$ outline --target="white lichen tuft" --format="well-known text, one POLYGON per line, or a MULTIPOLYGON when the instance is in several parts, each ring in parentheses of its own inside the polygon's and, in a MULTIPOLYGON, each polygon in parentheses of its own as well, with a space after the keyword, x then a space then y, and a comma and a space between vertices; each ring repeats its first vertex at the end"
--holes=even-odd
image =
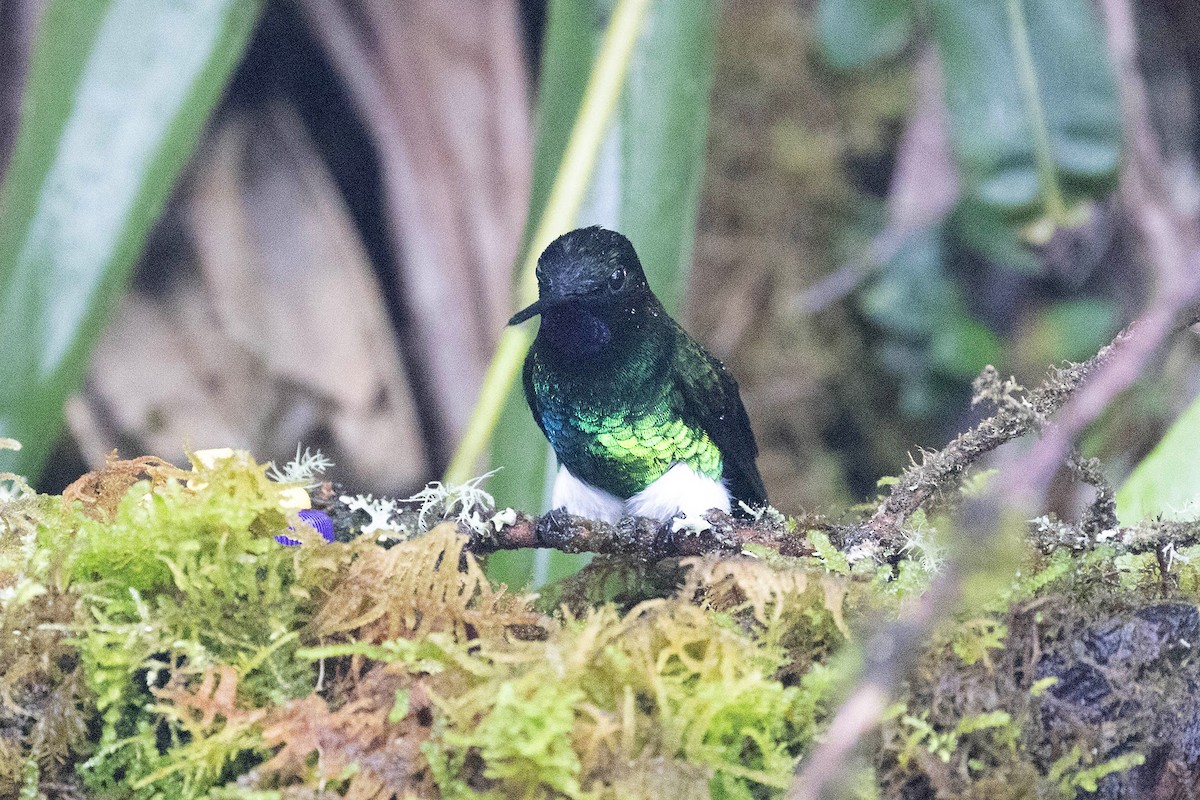
POLYGON ((849 564, 853 565, 861 561, 878 564, 883 562, 883 552, 879 543, 872 540, 866 540, 851 547, 846 553, 846 559, 849 564))
MULTIPOLYGON (((28 515, 29 505, 36 502, 37 493, 28 484, 23 477, 10 472, 0 472, 0 538, 15 530, 23 531, 22 546, 31 553, 35 537, 36 525, 28 524, 28 515)), ((0 445, 4 442, 13 440, 0 440, 0 445)), ((4 568, 0 564, 0 572, 4 568)))
POLYGON ((937 541, 937 532, 924 518, 923 514, 918 513, 910 517, 909 524, 902 532, 906 540, 900 551, 906 555, 915 563, 919 564, 926 573, 931 575, 940 572, 946 561, 945 547, 937 541))
POLYGON ((1191 556, 1187 556, 1181 553, 1177 550, 1174 542, 1168 542, 1160 551, 1162 556, 1166 561, 1166 570, 1169 574, 1176 560, 1184 564, 1189 564, 1191 560, 1191 556))
POLYGON ((268 466, 267 477, 278 483, 298 484, 308 488, 313 488, 319 483, 319 479, 334 463, 318 450, 312 451, 306 447, 301 452, 301 447, 298 443, 295 457, 280 468, 272 461, 268 466))
POLYGON ((360 510, 365 511, 370 517, 369 523, 361 528, 362 534, 382 534, 387 534, 391 533, 404 534, 405 532, 402 526, 396 523, 393 519, 398 509, 398 504, 394 499, 382 498, 375 499, 371 494, 367 495, 341 496, 340 500, 352 512, 360 510))
MULTIPOLYGON (((34 493, 22 477, 11 473, 0 473, 0 504, 7 504, 34 493)), ((22 449, 21 443, 14 439, 0 436, 0 450, 7 450, 18 451, 22 449)))
POLYGON ((0 505, 9 503, 17 500, 32 493, 32 491, 22 480, 14 478, 5 479, 0 475, 0 505))
MULTIPOLYGON (((1077 527, 1060 520, 1054 519, 1047 515, 1043 515, 1029 521, 1037 537, 1043 540, 1056 541, 1062 545, 1078 550, 1089 548, 1093 543, 1088 535, 1077 527)), ((1119 541, 1119 531, 1103 531, 1096 536, 1096 542, 1101 543, 1111 541, 1119 541)))
POLYGON ((517 513, 514 508, 509 507, 499 511, 492 516, 489 520, 489 524, 498 532, 504 527, 514 524, 517 520, 517 513))
POLYGON ((493 522, 492 516, 496 509, 494 497, 480 487, 483 481, 495 474, 497 470, 493 470, 459 485, 446 485, 439 481, 432 481, 421 491, 408 498, 403 502, 419 504, 418 525, 423 533, 432 526, 425 521, 431 516, 437 521, 453 519, 479 535, 487 535, 493 522))

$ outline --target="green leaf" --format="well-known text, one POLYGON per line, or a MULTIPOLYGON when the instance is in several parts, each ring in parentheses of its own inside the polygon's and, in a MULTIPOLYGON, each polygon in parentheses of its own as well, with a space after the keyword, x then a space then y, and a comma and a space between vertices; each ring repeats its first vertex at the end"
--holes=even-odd
POLYGON ((913 10, 909 0, 821 0, 817 10, 817 32, 822 54, 829 65, 837 69, 859 69, 878 61, 896 56, 905 48, 911 38, 913 27, 913 10))
POLYGON ((1119 311, 1115 302, 1105 298, 1081 298, 1057 303, 1042 310, 1027 331, 1022 332, 1017 344, 1022 351, 1022 362, 1029 364, 1057 363, 1064 360, 1084 361, 1112 339, 1119 327, 1119 311))
POLYGON ((960 317, 966 313, 961 293, 945 266, 944 232, 940 226, 932 226, 914 233, 903 242, 894 256, 878 270, 869 283, 858 295, 859 307, 869 319, 895 336, 913 341, 924 341, 931 337, 949 316, 960 317))
POLYGON ((395 691, 395 700, 392 708, 388 716, 388 721, 394 724, 399 722, 407 716, 410 706, 410 694, 409 690, 398 687, 395 691))
POLYGON ((46 10, 33 51, 18 138, 0 197, 0 436, 18 439, 25 445, 5 467, 32 476, 39 471, 61 427, 63 402, 82 384, 90 352, 122 291, 147 235, 254 28, 262 3, 254 0, 54 0, 46 10))
MULTIPOLYGON (((533 160, 530 208, 523 250, 527 248, 539 215, 546 203, 573 126, 599 41, 603 23, 594 4, 585 0, 560 0, 551 4, 548 11, 536 115, 537 128, 533 160)), ((510 506, 526 510, 540 509, 543 504, 549 455, 549 447, 533 419, 519 383, 508 394, 492 443, 491 465, 503 467, 491 480, 489 487, 499 506, 510 506)), ((489 575, 515 587, 532 566, 532 554, 519 555, 497 554, 489 557, 489 575), (522 560, 510 570, 494 573, 501 563, 522 560)))
POLYGON ((1200 460, 1197 456, 1197 443, 1200 439, 1200 398, 1197 398, 1175 422, 1156 446, 1135 468, 1116 494, 1116 502, 1119 519, 1125 525, 1132 525, 1141 521, 1161 516, 1166 519, 1192 520, 1200 516, 1200 460))
POLYGON ((1012 260, 1012 243, 1021 233, 1027 241, 1044 241, 1058 226, 1076 226, 1087 218, 1087 202, 1106 195, 1115 185, 1121 150, 1121 128, 1115 86, 1093 4, 1087 0, 1008 0, 979 3, 972 0, 930 0, 929 19, 942 63, 952 140, 963 179, 964 197, 963 236, 974 246, 998 258, 1012 260))
MULTIPOLYGON (((654 290, 672 313, 678 313, 686 286, 704 158, 712 67, 715 4, 710 0, 659 0, 652 4, 631 57, 626 85, 610 130, 604 142, 587 198, 575 224, 602 224, 620 231, 633 241, 654 290)), ((548 196, 589 76, 588 70, 602 34, 608 4, 599 0, 558 0, 550 4, 539 98, 530 219, 536 221, 548 196)), ((527 510, 541 509, 545 504, 547 480, 554 461, 517 384, 508 397, 492 444, 491 465, 504 467, 489 484, 499 504, 527 510)), ((519 556, 492 557, 489 566, 507 563, 503 576, 512 586, 524 567, 512 565, 519 556)), ((547 568, 551 575, 563 573, 553 562, 547 568)))
POLYGON ((929 343, 929 361, 932 368, 937 372, 967 381, 973 379, 985 365, 1000 363, 1004 354, 1003 344, 997 335, 979 321, 966 316, 965 309, 962 316, 948 316, 944 325, 938 328, 929 343))
POLYGON ((656 0, 647 21, 645 35, 634 52, 627 84, 613 134, 620 148, 603 161, 597 177, 617 176, 617 193, 596 190, 592 211, 595 222, 609 223, 629 237, 638 252, 653 290, 672 315, 678 316, 685 295, 693 254, 696 218, 705 163, 714 43, 715 3, 710 0, 656 0))

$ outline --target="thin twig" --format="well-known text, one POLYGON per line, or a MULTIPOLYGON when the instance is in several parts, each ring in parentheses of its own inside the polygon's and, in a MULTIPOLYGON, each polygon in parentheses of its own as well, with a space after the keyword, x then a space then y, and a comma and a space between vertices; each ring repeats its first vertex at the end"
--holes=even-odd
POLYGON ((1129 342, 1135 326, 1129 326, 1089 360, 1052 371, 1043 383, 1023 398, 1013 398, 994 414, 956 438, 940 451, 924 454, 921 462, 906 469, 889 495, 858 533, 859 537, 872 539, 886 546, 896 544, 905 520, 938 493, 954 486, 982 456, 1003 444, 1026 434, 1061 409, 1079 388, 1129 342))
POLYGON ((1046 553, 1063 548, 1078 551, 1090 550, 1100 546, 1110 546, 1119 554, 1138 554, 1156 552, 1169 545, 1180 550, 1200 544, 1200 521, 1163 521, 1145 522, 1136 526, 1115 528, 1099 531, 1089 531, 1086 525, 1053 524, 1043 518, 1030 524, 1029 540, 1040 550, 1046 553))
POLYGON ((957 167, 952 157, 940 67, 933 48, 928 48, 918 59, 914 108, 897 149, 896 161, 888 196, 888 213, 886 225, 858 257, 853 258, 799 294, 793 302, 793 309, 800 314, 817 314, 837 303, 856 290, 877 271, 893 260, 921 235, 948 215, 959 197, 957 167))
POLYGON ((1166 169, 1150 117, 1145 84, 1136 64, 1136 24, 1129 0, 1103 0, 1109 50, 1117 70, 1124 128, 1128 138, 1128 154, 1119 190, 1122 204, 1137 230, 1146 261, 1154 272, 1155 286, 1137 335, 1121 358, 1114 359, 1096 377, 1088 391, 1073 398, 1061 424, 1047 432, 1039 458, 1031 461, 1017 477, 1013 491, 1027 494, 1025 505, 1033 504, 1062 462, 1062 456, 1080 431, 1100 414, 1115 396, 1130 386, 1159 347, 1182 322, 1194 320, 1200 288, 1200 221, 1194 212, 1184 213, 1172 205, 1166 169))
POLYGON ((902 252, 905 246, 916 239, 919 232, 886 228, 869 243, 865 253, 844 263, 835 270, 807 288, 795 298, 794 307, 797 313, 808 315, 818 314, 844 299, 858 289, 867 279, 902 252))
POLYGON ((943 582, 930 588, 907 612, 903 618, 872 637, 866 648, 864 677, 837 711, 823 740, 802 763, 802 769, 785 795, 785 800, 818 800, 843 774, 859 741, 877 725, 881 715, 927 641, 928 632, 944 612, 944 608, 952 606, 956 598, 945 593, 953 584, 943 582))

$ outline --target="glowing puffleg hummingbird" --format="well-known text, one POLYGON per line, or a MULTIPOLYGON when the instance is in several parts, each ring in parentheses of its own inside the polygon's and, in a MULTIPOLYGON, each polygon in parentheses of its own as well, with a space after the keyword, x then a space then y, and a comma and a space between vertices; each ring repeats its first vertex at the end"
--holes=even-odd
POLYGON ((755 463, 757 447, 736 383, 726 367, 686 333, 652 293, 632 243, 621 234, 595 226, 568 232, 551 243, 540 256, 536 270, 540 299, 511 318, 512 325, 541 314, 541 326, 524 364, 524 391, 534 417, 556 453, 560 468, 554 484, 552 506, 579 515, 611 522, 628 515, 669 519, 679 513, 692 518, 710 509, 739 510, 737 502, 763 507, 768 499, 755 463))

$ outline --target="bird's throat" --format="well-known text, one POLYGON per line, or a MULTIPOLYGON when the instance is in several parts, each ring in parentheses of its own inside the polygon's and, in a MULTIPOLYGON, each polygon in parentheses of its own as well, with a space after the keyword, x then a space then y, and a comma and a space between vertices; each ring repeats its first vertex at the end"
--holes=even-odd
POLYGON ((614 332, 609 322, 581 304, 568 303, 548 310, 543 314, 539 338, 544 337, 551 348, 560 354, 570 356, 596 356, 605 351, 612 342, 614 332))

